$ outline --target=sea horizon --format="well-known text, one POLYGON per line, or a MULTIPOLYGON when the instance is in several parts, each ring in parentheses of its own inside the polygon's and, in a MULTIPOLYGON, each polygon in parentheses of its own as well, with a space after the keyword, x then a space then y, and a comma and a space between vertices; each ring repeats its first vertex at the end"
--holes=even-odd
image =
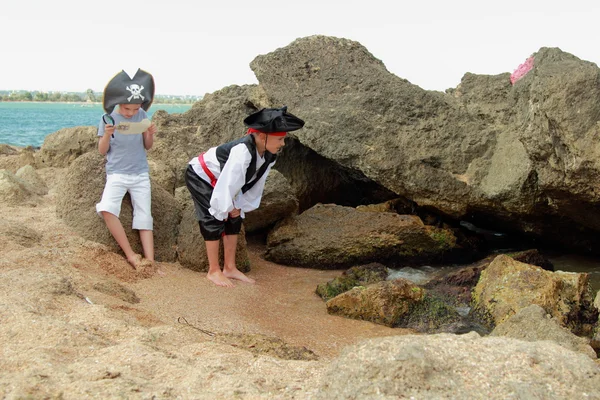
MULTIPOLYGON (((46 136, 61 129, 82 126, 92 126, 97 127, 104 112, 101 102, 57 102, 27 101, 9 102, 1 101, 0 106, 0 144, 4 144, 22 148, 30 146, 37 148, 41 147, 46 136)), ((191 108, 193 104, 167 104, 153 103, 148 111, 149 118, 158 110, 164 110, 170 114, 183 113, 191 108)))

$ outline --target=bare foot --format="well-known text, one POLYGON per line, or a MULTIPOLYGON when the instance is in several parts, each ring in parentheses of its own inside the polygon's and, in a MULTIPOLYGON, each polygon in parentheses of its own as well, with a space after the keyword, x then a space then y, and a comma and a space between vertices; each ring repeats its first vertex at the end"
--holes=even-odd
POLYGON ((127 258, 128 263, 135 269, 137 269, 139 265, 142 261, 142 256, 139 254, 135 254, 134 256, 130 257, 127 258))
POLYGON ((220 271, 213 272, 209 272, 207 275, 207 279, 208 279, 214 283, 215 285, 225 287, 234 287, 234 284, 219 270, 220 271))
POLYGON ((231 268, 228 268, 223 271, 224 275, 229 278, 238 280, 252 284, 254 284, 255 280, 251 278, 248 277, 240 271, 235 267, 231 268))

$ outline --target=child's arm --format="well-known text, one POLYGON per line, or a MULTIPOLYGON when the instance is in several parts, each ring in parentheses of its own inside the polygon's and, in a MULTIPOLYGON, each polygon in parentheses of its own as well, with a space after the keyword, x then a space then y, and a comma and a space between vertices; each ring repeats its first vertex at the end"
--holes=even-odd
POLYGON ((114 125, 113 125, 108 124, 104 126, 104 135, 100 137, 98 145, 98 149, 99 151, 102 155, 106 155, 110 147, 110 138, 111 138, 113 134, 115 129, 114 125))
POLYGON ((216 219, 225 220, 234 209, 239 209, 234 203, 233 199, 245 183, 245 177, 246 171, 251 161, 251 156, 245 145, 241 144, 232 148, 228 160, 225 164, 219 176, 211 198, 209 211, 216 219))
POLYGON ((148 150, 153 146, 154 136, 157 130, 157 127, 156 127, 153 122, 148 129, 143 133, 143 137, 144 145, 145 149, 148 150))
POLYGON ((245 213, 252 211, 259 208, 264 190, 267 178, 272 168, 275 164, 275 162, 270 164, 265 172, 257 182, 249 190, 244 193, 239 192, 234 201, 236 206, 243 210, 241 213, 242 218, 245 218, 245 213))

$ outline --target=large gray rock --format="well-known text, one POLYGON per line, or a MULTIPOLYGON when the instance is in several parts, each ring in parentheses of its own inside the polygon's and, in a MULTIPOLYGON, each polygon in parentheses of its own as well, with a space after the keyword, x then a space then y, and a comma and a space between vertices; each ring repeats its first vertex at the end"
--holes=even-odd
POLYGON ((378 262, 391 266, 395 264, 428 261, 438 259, 447 252, 453 251, 456 245, 456 238, 451 231, 426 225, 416 216, 379 212, 359 211, 350 207, 319 204, 297 216, 288 218, 279 224, 268 235, 266 259, 282 264, 319 269, 347 268, 361 263, 378 262))
POLYGON ((287 105, 307 121, 304 129, 294 132, 301 143, 321 155, 346 167, 362 171, 366 176, 399 195, 409 197, 421 204, 433 205, 446 213, 457 216, 465 214, 470 187, 464 176, 471 162, 485 153, 494 137, 494 132, 481 121, 471 115, 452 97, 439 92, 429 92, 388 72, 382 62, 374 57, 359 43, 344 39, 320 36, 312 36, 297 40, 288 46, 255 58, 251 64, 261 86, 274 101, 287 105))
POLYGON ((526 232, 560 244, 593 251, 600 247, 600 219, 594 211, 600 197, 596 182, 600 169, 600 151, 595 144, 600 136, 599 113, 600 71, 596 65, 553 48, 543 48, 534 55, 534 68, 512 87, 508 74, 486 77, 467 74, 459 86, 448 94, 426 91, 388 72, 383 64, 357 42, 322 36, 300 38, 286 47, 255 58, 251 64, 261 86, 273 102, 287 105, 308 122, 304 128, 294 133, 302 144, 318 154, 351 170, 360 171, 368 178, 400 196, 413 200, 416 204, 459 219, 484 219, 505 229, 526 232))
POLYGON ((461 317, 455 309, 432 296, 425 290, 405 279, 400 278, 390 281, 383 281, 365 286, 357 286, 327 301, 326 304, 328 313, 355 319, 365 320, 392 327, 408 328, 421 332, 436 332, 445 331, 461 324, 461 317))

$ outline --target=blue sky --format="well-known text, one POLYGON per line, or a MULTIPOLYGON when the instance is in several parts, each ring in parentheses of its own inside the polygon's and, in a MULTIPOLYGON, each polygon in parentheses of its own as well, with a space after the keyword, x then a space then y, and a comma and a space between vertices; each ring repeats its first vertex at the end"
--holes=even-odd
POLYGON ((20 0, 3 5, 0 17, 0 35, 2 42, 0 69, 0 89, 84 91, 89 88, 101 92, 106 82, 121 69, 129 71, 141 68, 154 74, 158 94, 203 95, 233 84, 258 83, 248 64, 256 57, 288 45, 297 38, 318 34, 340 37, 358 41, 385 64, 389 71, 427 90, 443 90, 457 86, 465 73, 492 74, 511 72, 530 55, 543 47, 558 47, 584 60, 600 63, 600 48, 597 44, 600 1, 507 1, 487 2, 479 0, 355 1, 304 0, 300 2, 275 2, 227 0, 209 2, 173 0, 126 2, 120 1, 20 0))

